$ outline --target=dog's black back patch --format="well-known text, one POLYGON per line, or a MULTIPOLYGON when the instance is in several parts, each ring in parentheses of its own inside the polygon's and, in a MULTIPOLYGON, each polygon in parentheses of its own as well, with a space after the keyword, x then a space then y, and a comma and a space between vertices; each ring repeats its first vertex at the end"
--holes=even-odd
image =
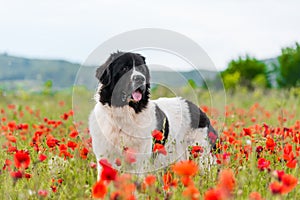
POLYGON ((190 101, 186 100, 191 117, 191 127, 195 129, 198 128, 202 128, 209 127, 210 122, 207 116, 203 111, 190 101))
MULTIPOLYGON (((152 147, 152 151, 154 149, 154 145, 157 143, 164 145, 166 144, 168 138, 169 132, 169 122, 167 117, 165 113, 155 104, 155 111, 157 124, 156 125, 156 130, 158 130, 162 132, 163 134, 163 139, 160 141, 156 141, 158 140, 153 139, 152 147)), ((157 152, 153 152, 152 155, 152 161, 153 163, 158 154, 157 152)))
POLYGON ((155 104, 155 108, 156 118, 157 122, 156 129, 160 131, 164 134, 163 141, 162 139, 161 144, 165 145, 166 142, 168 138, 169 132, 169 124, 168 119, 164 112, 156 105, 155 104))
POLYGON ((208 131, 208 135, 209 141, 212 147, 212 150, 215 151, 217 150, 217 144, 218 134, 216 130, 215 130, 211 124, 209 124, 208 131))
POLYGON ((187 100, 186 101, 191 117, 191 127, 195 129, 199 128, 203 128, 207 127, 207 134, 209 142, 210 143, 213 150, 217 149, 216 148, 216 144, 218 137, 218 135, 216 131, 211 124, 209 119, 207 116, 201 109, 191 102, 187 100))

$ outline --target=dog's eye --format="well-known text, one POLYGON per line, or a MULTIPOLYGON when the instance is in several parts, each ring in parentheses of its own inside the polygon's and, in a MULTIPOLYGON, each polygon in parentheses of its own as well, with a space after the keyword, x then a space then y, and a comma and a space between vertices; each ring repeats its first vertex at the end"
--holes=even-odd
POLYGON ((145 73, 145 69, 143 65, 140 65, 136 67, 138 70, 138 71, 143 73, 144 71, 145 73))

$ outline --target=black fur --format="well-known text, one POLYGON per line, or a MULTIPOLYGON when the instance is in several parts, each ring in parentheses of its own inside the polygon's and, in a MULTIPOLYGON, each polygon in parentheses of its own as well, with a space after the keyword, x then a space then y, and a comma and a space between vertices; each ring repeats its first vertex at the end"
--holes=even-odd
POLYGON ((208 127, 210 123, 209 119, 206 115, 201 109, 191 102, 187 100, 186 99, 187 106, 188 104, 189 111, 191 115, 191 127, 196 129, 197 128, 203 128, 208 127))
POLYGON ((208 117, 207 116, 201 109, 191 102, 187 100, 186 99, 187 106, 188 104, 189 111, 191 115, 191 127, 195 129, 198 128, 203 128, 207 127, 208 129, 207 133, 208 135, 209 141, 213 148, 211 149, 215 150, 216 148, 216 141, 215 137, 219 136, 218 135, 214 128, 212 126, 208 117))
POLYGON ((156 105, 155 108, 156 118, 158 123, 157 124, 156 129, 160 131, 164 134, 163 140, 159 142, 164 145, 165 145, 166 142, 168 138, 169 132, 169 122, 167 117, 163 111, 156 105))
POLYGON ((107 104, 111 106, 121 107, 127 105, 131 106, 135 111, 137 113, 141 112, 147 105, 149 100, 150 78, 148 67, 146 67, 145 58, 139 54, 126 52, 118 52, 112 54, 104 64, 98 68, 96 72, 96 76, 102 85, 100 89, 100 101, 103 105, 107 104), (130 82, 130 78, 134 65, 139 72, 143 74, 146 78, 146 84, 143 86, 141 86, 142 94, 142 98, 139 102, 129 101, 124 101, 125 95, 127 99, 135 89, 130 82))

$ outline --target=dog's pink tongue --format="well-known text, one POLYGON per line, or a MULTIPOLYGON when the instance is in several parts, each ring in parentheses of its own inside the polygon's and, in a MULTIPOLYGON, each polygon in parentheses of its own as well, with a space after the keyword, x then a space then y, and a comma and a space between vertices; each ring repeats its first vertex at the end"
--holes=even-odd
POLYGON ((140 101, 142 98, 142 94, 138 91, 134 91, 132 94, 132 96, 135 102, 136 101, 140 101))

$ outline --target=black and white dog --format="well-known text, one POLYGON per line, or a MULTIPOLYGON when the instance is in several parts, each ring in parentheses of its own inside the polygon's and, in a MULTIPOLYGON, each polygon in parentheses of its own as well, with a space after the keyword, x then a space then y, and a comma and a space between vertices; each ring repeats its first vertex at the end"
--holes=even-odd
POLYGON ((189 147, 193 145, 201 146, 204 151, 201 157, 201 163, 211 163, 210 157, 210 153, 216 142, 218 136, 205 113, 200 110, 196 105, 180 97, 172 98, 161 98, 154 100, 149 100, 150 90, 150 79, 149 70, 145 62, 145 58, 139 54, 126 52, 118 52, 112 54, 104 64, 97 69, 96 76, 99 81, 98 89, 95 95, 96 104, 90 115, 89 122, 89 128, 92 139, 92 144, 94 153, 97 159, 99 174, 101 169, 99 162, 102 158, 108 159, 116 168, 120 168, 128 172, 142 173, 164 167, 179 160, 189 159, 189 147), (155 140, 152 135, 153 130, 159 130, 164 134, 162 139, 155 140), (158 143, 162 153, 153 153, 154 143, 158 143), (126 161, 130 163, 126 165, 126 161))

